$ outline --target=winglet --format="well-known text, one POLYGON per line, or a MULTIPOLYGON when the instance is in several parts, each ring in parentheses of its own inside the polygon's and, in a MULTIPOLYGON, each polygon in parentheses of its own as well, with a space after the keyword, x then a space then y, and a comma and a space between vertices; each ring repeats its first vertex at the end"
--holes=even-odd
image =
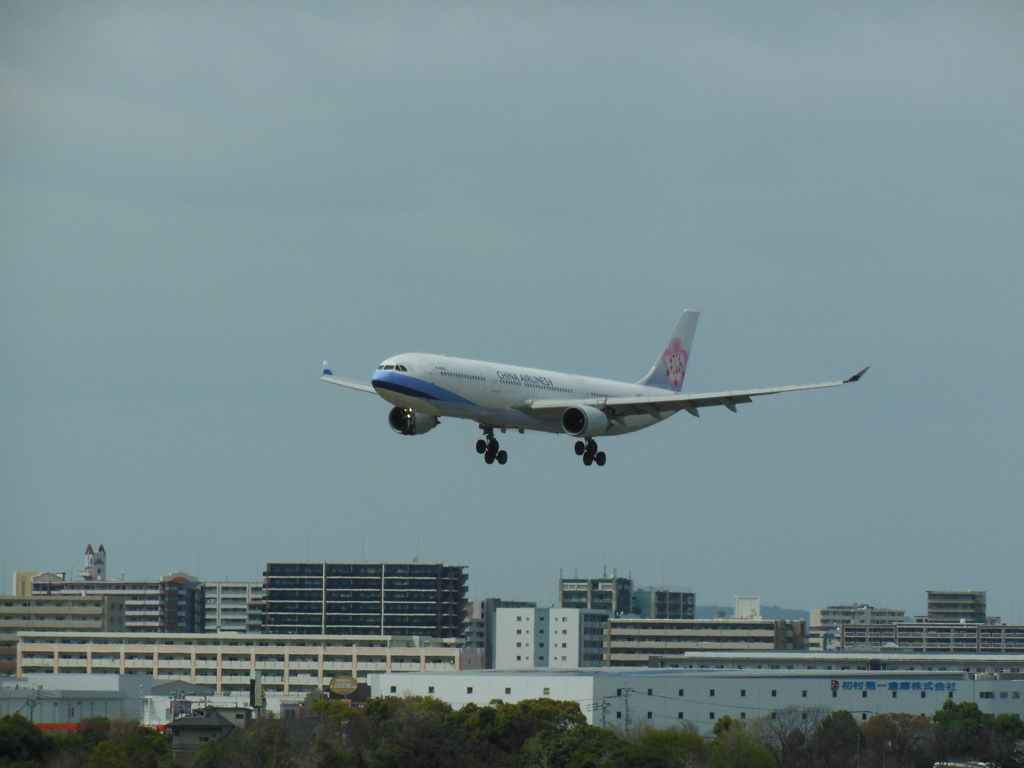
POLYGON ((327 362, 326 359, 323 363, 323 376, 332 376, 333 374, 327 362))
POLYGON ((862 376, 869 370, 870 366, 866 366, 860 371, 854 375, 843 381, 843 383, 850 383, 859 381, 862 376))

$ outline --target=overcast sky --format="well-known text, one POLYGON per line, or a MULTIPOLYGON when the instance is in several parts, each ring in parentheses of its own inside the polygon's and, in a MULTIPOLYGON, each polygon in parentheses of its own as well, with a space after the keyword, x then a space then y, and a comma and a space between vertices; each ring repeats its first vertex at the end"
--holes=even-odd
POLYGON ((80 570, 86 544, 106 545, 112 576, 147 579, 182 570, 206 580, 258 580, 267 561, 425 561, 467 565, 470 596, 555 601, 559 575, 629 574, 639 584, 691 588, 702 605, 754 593, 765 603, 807 609, 855 601, 922 614, 927 589, 987 589, 989 613, 1024 624, 1022 492, 1024 344, 1024 8, 1020 2, 929 3, 45 3, 6 1, 0 7, 0 560, 5 592, 15 570, 80 570), (337 374, 367 380, 380 360, 400 352, 438 352, 635 381, 647 372, 683 308, 702 310, 686 384, 689 392, 832 381, 873 366, 857 385, 760 399, 734 414, 720 408, 600 442, 609 464, 585 469, 567 437, 507 435, 508 465, 488 467, 475 452, 476 425, 452 419, 416 439, 393 434, 382 399, 318 381, 325 357, 337 374))

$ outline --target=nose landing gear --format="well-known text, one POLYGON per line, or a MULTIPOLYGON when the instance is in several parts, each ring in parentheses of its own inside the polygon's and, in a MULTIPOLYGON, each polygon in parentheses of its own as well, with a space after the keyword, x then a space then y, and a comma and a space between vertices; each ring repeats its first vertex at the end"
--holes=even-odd
POLYGON ((481 426, 485 437, 477 440, 476 447, 477 454, 483 454, 486 464, 493 464, 496 460, 499 465, 506 464, 508 457, 507 452, 500 448, 499 444, 493 433, 493 428, 481 426))
POLYGON ((580 440, 575 443, 575 451, 576 455, 582 456, 584 465, 589 466, 596 463, 599 466, 604 466, 606 462, 606 455, 603 451, 599 451, 596 442, 591 438, 586 438, 586 440, 580 440))

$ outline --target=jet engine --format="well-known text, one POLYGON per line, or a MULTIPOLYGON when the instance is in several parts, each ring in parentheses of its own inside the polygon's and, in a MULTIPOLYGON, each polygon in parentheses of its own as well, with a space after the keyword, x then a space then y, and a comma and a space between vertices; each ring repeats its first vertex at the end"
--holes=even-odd
POLYGON ((439 421, 436 416, 416 412, 396 406, 390 412, 388 418, 389 425, 394 432, 403 435, 414 435, 426 433, 438 425, 439 421))
POLYGON ((608 417, 600 410, 591 406, 581 405, 579 406, 572 406, 563 411, 561 418, 561 425, 564 432, 575 437, 593 437, 605 433, 611 424, 608 417))

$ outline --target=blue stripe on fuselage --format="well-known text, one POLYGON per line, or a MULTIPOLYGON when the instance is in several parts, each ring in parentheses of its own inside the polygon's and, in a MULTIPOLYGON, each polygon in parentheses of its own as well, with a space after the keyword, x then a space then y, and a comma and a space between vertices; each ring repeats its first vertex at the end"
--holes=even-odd
POLYGON ((448 390, 415 377, 405 375, 391 371, 375 371, 371 379, 371 385, 378 390, 383 389, 407 396, 422 399, 454 404, 475 405, 473 402, 453 393, 448 390))

